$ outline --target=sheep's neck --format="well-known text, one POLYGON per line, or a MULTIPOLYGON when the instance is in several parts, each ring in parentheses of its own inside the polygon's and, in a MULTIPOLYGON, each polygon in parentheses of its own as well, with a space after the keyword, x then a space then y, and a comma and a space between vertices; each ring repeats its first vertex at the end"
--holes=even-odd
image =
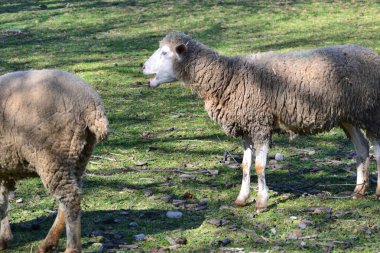
POLYGON ((234 73, 233 67, 231 67, 233 59, 217 55, 213 52, 209 52, 203 56, 195 59, 192 65, 193 67, 191 70, 190 77, 188 82, 193 89, 197 92, 199 96, 205 100, 212 100, 215 102, 220 100, 224 96, 228 86, 230 86, 234 73))

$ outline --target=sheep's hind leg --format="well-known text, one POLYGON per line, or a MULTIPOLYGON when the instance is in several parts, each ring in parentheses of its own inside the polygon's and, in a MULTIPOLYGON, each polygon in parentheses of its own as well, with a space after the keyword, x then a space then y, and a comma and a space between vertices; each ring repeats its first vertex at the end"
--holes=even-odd
POLYGON ((373 146, 374 152, 374 156, 376 161, 377 171, 377 182, 376 193, 377 199, 380 199, 380 139, 376 137, 371 133, 367 132, 367 135, 370 141, 373 146))
MULTIPOLYGON (((62 223, 64 220, 66 227, 67 243, 65 253, 81 253, 81 248, 80 237, 81 233, 80 216, 81 209, 80 205, 81 199, 80 179, 73 172, 78 170, 76 167, 74 162, 67 161, 63 164, 55 164, 50 162, 51 165, 47 167, 43 166, 39 167, 39 174, 46 188, 59 200, 60 206, 60 210, 58 213, 57 219, 49 233, 46 240, 52 239, 59 235, 54 235, 55 232, 59 232, 62 228, 62 223)), ((45 250, 42 247, 41 250, 45 250)))
POLYGON ((267 159, 267 155, 269 148, 269 144, 267 143, 263 143, 265 144, 255 145, 255 168, 258 179, 258 193, 256 199, 256 212, 262 212, 266 210, 268 205, 268 200, 269 196, 268 192, 268 188, 266 184, 265 174, 265 170, 267 159))
POLYGON ((53 225, 49 231, 48 235, 46 237, 43 242, 39 245, 36 251, 36 252, 40 253, 49 252, 58 246, 60 236, 65 227, 65 222, 64 211, 62 205, 60 205, 56 218, 53 225))
POLYGON ((238 206, 245 206, 246 202, 250 195, 250 171, 252 163, 252 141, 249 139, 244 139, 243 141, 244 149, 244 153, 242 165, 241 164, 243 173, 241 189, 239 194, 236 200, 235 199, 235 204, 238 206))
POLYGON ((0 189, 0 216, 1 220, 0 239, 0 250, 3 250, 7 248, 7 241, 11 240, 13 237, 10 227, 9 220, 7 216, 8 208, 8 197, 9 191, 7 187, 1 184, 0 189))
POLYGON ((356 151, 357 169, 357 180, 353 198, 361 198, 365 195, 367 190, 369 187, 369 161, 370 163, 369 154, 369 146, 368 142, 359 129, 355 127, 350 124, 343 124, 343 128, 346 132, 346 133, 350 138, 354 146, 356 151))

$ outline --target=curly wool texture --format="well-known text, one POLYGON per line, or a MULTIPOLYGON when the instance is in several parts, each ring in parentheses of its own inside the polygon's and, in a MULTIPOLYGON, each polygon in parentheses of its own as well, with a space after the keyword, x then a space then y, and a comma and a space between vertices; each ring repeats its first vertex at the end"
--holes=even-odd
POLYGON ((267 53, 236 57, 225 57, 188 36, 182 33, 173 32, 167 35, 160 43, 167 45, 174 51, 176 46, 184 43, 188 49, 178 58, 174 60, 174 68, 177 78, 192 87, 205 102, 205 108, 211 118, 218 123, 228 135, 237 136, 252 136, 257 143, 268 139, 273 131, 279 128, 284 131, 291 133, 306 134, 314 134, 325 131, 346 122, 369 131, 380 137, 380 59, 379 55, 368 49, 353 45, 329 47, 285 53, 267 53))
POLYGON ((17 180, 33 176, 40 176, 46 188, 55 195, 59 197, 66 196, 65 202, 71 203, 73 198, 79 198, 80 186, 80 179, 96 142, 105 138, 108 131, 108 123, 103 105, 95 90, 79 78, 67 72, 55 70, 33 70, 16 72, 0 76, 0 176, 2 181, 6 181, 10 187, 17 180))

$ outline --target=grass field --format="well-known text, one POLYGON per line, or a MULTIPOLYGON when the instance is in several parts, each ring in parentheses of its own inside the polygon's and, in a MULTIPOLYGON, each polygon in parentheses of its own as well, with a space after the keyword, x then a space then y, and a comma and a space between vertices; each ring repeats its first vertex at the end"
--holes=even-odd
MULTIPOLYGON (((187 243, 174 246, 173 252, 238 252, 238 248, 245 252, 377 252, 380 246, 380 206, 374 195, 375 183, 371 185, 368 196, 361 200, 352 200, 345 197, 353 190, 355 181, 355 167, 353 148, 340 129, 316 136, 302 137, 289 144, 286 136, 274 135, 271 153, 283 153, 287 159, 276 164, 272 161, 267 168, 267 180, 271 191, 269 211, 258 215, 253 212, 255 190, 247 207, 239 208, 232 204, 240 189, 241 173, 238 164, 242 151, 240 140, 228 138, 203 110, 203 103, 189 90, 178 83, 163 85, 153 90, 139 84, 147 82, 139 67, 158 46, 158 41, 169 31, 176 30, 188 33, 198 40, 226 55, 244 54, 262 51, 284 51, 341 44, 359 44, 380 52, 380 4, 376 1, 231 1, 167 1, 107 0, 101 1, 79 0, 28 0, 0 1, 0 74, 23 69, 57 68, 73 72, 94 86, 102 97, 108 112, 112 133, 106 142, 99 144, 89 166, 84 182, 82 225, 82 243, 84 252, 163 252, 170 242, 182 237, 187 239, 187 243), (179 210, 184 214, 181 219, 167 219, 166 211, 179 210), (134 235, 145 234, 145 241, 135 241, 134 235), (227 154, 227 162, 223 162, 223 154, 227 154)), ((38 179, 30 179, 18 183, 10 214, 14 237, 6 253, 32 252, 44 237, 53 220, 57 204, 47 193, 38 179)), ((65 249, 65 238, 61 239, 59 252, 65 249)), ((252 175, 252 186, 256 186, 256 177, 252 175)), ((372 162, 372 179, 375 170, 372 162)))

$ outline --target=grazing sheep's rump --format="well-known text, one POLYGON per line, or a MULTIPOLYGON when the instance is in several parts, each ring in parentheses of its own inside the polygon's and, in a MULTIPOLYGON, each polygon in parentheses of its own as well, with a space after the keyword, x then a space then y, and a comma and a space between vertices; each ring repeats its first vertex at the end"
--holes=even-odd
MULTIPOLYGON (((28 177, 39 176, 46 188, 60 200, 61 205, 59 213, 65 213, 65 215, 57 215, 66 219, 68 223, 75 221, 77 225, 80 207, 81 178, 96 142, 105 138, 108 131, 108 123, 101 100, 93 88, 77 77, 67 72, 56 70, 32 70, 16 72, 0 76, 0 183, 5 189, 4 198, 6 198, 6 192, 14 188, 15 181, 28 177)), ((78 226, 68 228, 68 248, 80 251, 80 237, 78 240, 78 226), (69 230, 75 230, 75 235, 70 234, 69 230)), ((43 252, 54 246, 56 238, 51 243, 47 238, 38 251, 43 252)), ((4 242, 0 234, 0 247, 4 242)))
MULTIPOLYGON (((368 142, 359 129, 365 130, 368 138, 374 146, 378 172, 380 176, 380 59, 379 55, 369 49, 354 45, 336 46, 285 53, 263 53, 245 56, 227 57, 221 55, 183 33, 171 32, 160 43, 160 47, 143 66, 145 74, 157 74, 152 80, 153 87, 159 86, 161 77, 165 80, 180 80, 191 87, 205 101, 205 108, 211 118, 218 123, 228 135, 239 137, 243 139, 245 151, 242 165, 243 171, 243 185, 236 203, 243 206, 249 195, 249 174, 253 152, 256 152, 255 167, 259 183, 259 190, 256 202, 258 210, 266 208, 268 195, 265 179, 266 158, 271 134, 279 129, 292 134, 314 134, 327 131, 334 127, 341 127, 351 139, 357 152, 358 158, 357 186, 355 190, 355 198, 365 194, 369 181, 369 149, 368 142), (164 60, 160 61, 158 55, 165 50, 164 60), (154 63, 163 64, 159 68, 154 63), (170 56, 171 62, 167 63, 170 56)), ((380 177, 379 175, 376 194, 380 199, 380 177)))

